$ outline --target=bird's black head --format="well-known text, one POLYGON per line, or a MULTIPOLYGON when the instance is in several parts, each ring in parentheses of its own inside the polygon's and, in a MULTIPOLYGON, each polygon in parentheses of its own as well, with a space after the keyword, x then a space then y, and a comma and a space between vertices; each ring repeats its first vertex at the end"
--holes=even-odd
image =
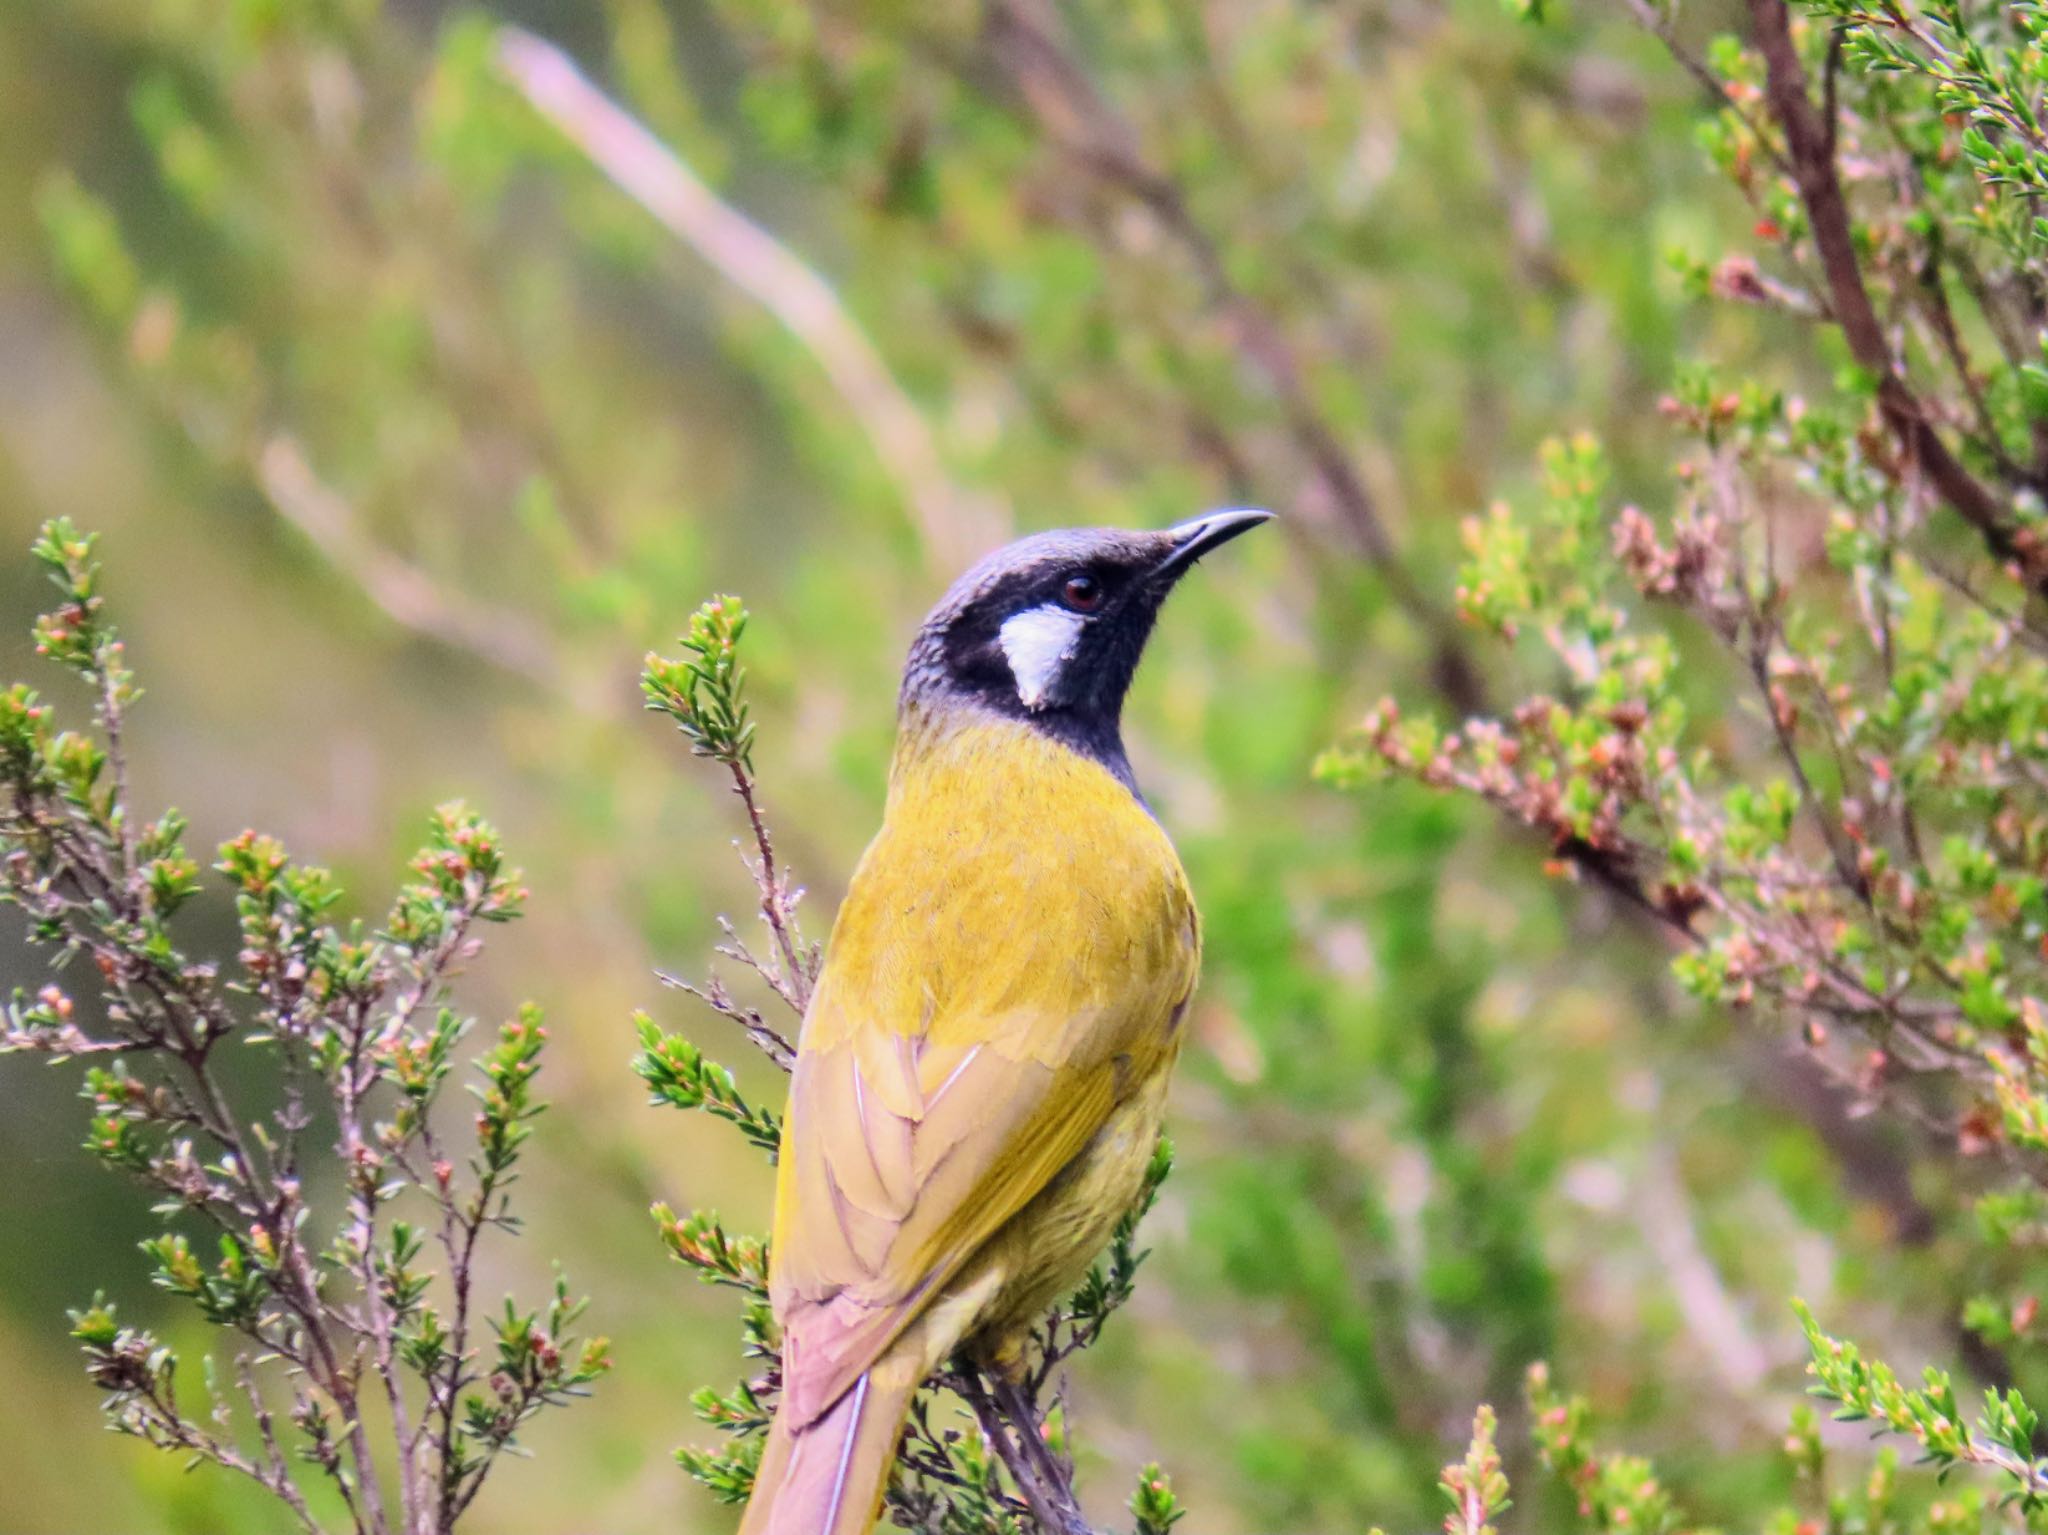
POLYGON ((1035 534, 990 554, 961 577, 929 615, 913 644, 902 688, 904 709, 968 702, 1026 721, 1100 761, 1129 781, 1120 734, 1120 709, 1160 607, 1179 579, 1202 555, 1272 516, 1265 511, 1231 510, 1196 518, 1165 530, 1075 529, 1035 534))

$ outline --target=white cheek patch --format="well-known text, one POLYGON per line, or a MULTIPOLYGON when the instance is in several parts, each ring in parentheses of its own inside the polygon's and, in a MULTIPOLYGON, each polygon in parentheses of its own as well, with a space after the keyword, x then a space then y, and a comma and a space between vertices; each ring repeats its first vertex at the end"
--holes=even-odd
POLYGON ((1016 681, 1019 698, 1029 710, 1041 708, 1066 662, 1072 658, 1086 620, 1080 615, 1054 605, 1044 605, 1016 614, 1004 622, 997 637, 1016 681))

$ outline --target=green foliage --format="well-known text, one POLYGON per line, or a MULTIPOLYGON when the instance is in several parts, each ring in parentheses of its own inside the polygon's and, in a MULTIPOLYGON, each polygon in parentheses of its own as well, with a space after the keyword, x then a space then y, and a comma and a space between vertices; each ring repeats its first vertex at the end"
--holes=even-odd
MULTIPOLYGON (((1590 435, 1547 446, 1537 493, 1468 521, 1459 602, 1467 617, 1518 650, 1529 691, 1512 709, 1446 726, 1383 703, 1325 760, 1325 778, 1351 788, 1403 777, 1487 803, 1538 833, 1556 873, 1613 891, 1675 939, 1674 975, 1700 1001, 1784 1020, 1809 1068, 1849 1100, 1917 1126, 1919 1185, 1958 1208, 1980 1200, 1979 1243, 1939 1302, 1989 1378, 1985 1416, 1967 1424, 1945 1372, 1915 1391, 1801 1314, 1822 1392, 1917 1443, 1940 1469, 1979 1460, 2005 1471, 2023 1511, 2034 1507, 2034 1417, 2011 1382, 2040 1380, 2032 1323, 2040 1280, 2036 1210, 2048 1135, 2048 911, 2040 869, 2048 832, 2048 632, 2042 628, 2038 323, 2007 327, 2002 284, 2035 290, 2048 267, 2048 226, 2033 215, 2040 18, 2032 9, 1938 3, 1878 8, 1822 3, 1812 26, 1760 2, 1749 41, 1722 40, 1699 66, 1719 102, 1707 147, 1756 210, 1758 249, 1712 266, 1705 294, 1832 320, 1850 359, 1793 331, 1785 351, 1803 386, 1697 366, 1683 371, 1661 407, 1681 445, 1671 485, 1653 498, 1624 499, 1590 435), (1896 185, 1869 169, 1877 158, 1911 171, 1896 185)), ((1669 1523, 1639 1465, 1560 1461, 1601 1527, 1669 1523)), ((1577 1438, 1576 1406, 1545 1399, 1567 1441, 1577 1438)))
MULTIPOLYGON (((37 190, 0 245, 10 283, 69 295, 98 352, 41 326, 17 372, 49 405, 3 429, 0 499, 53 511, 98 497, 145 577, 118 589, 140 636, 215 640, 250 698, 291 697, 288 722, 215 688, 161 770, 200 776, 229 807, 371 746, 376 808, 432 802, 448 769, 411 731, 479 743, 458 772, 520 813, 520 848, 562 900, 509 962, 577 988, 550 1016, 577 1058, 600 1059, 628 977, 734 897, 700 858, 718 796, 671 778, 602 680, 671 626, 675 592, 740 587, 776 619, 746 635, 761 727, 785 742, 775 823, 828 902, 876 817, 900 644, 945 575, 1019 521, 1160 523, 1207 504, 1275 504, 1291 537, 1177 597, 1132 704, 1132 756, 1201 896, 1208 959, 1173 1114, 1181 1159, 1138 1305, 1075 1368, 1077 1454, 1091 1477, 1090 1424, 1129 1419, 1219 1529, 1424 1527, 1446 1429, 1548 1355, 1718 1528, 1912 1528, 1925 1490, 1902 1472, 1887 1511, 1855 1446, 1827 1497, 1780 1511, 1764 1394, 1795 1353, 1780 1301, 1794 1287, 1889 1358, 1947 1340, 1980 1379, 2042 1391, 2038 875, 2027 814, 2035 692, 2032 598, 2044 368, 2032 128, 2037 19, 2029 8, 1798 6, 1789 18, 1890 360, 1845 336, 1755 30, 1776 9, 1579 6, 1400 6, 720 4, 700 11, 612 0, 560 24, 583 69, 816 273, 906 406, 872 431, 874 391, 757 305, 773 260, 732 276, 672 244, 508 79, 491 10, 272 5, 71 8, 0 23, 1 185, 37 190), (1382 690, 1395 763, 1368 732, 1324 758, 1348 802, 1303 782, 1307 757, 1382 690), (1506 794, 1556 881, 1478 812, 1401 779, 1506 794), (1954 502, 1935 445, 1991 491, 1993 544, 1954 502), (1685 945, 1675 997, 1654 923, 1685 945), (1670 66, 1632 12, 1686 53, 1670 66)), ((728 1334, 725 1286, 617 1309, 645 1383, 506 1519, 527 1528, 667 1519, 617 1468, 728 1334)), ((668 1168, 681 1125, 582 1102, 559 1177, 520 1186, 584 1234, 647 1203, 620 1169, 668 1168)), ((88 808, 107 800, 108 750, 20 691, 0 696, 0 749, 88 808)), ((135 825, 142 911, 210 963, 206 862, 135 825)), ((786 941, 790 891, 770 873, 765 973, 701 993, 775 1056, 761 1011, 802 995, 816 950, 786 941)), ((378 933, 308 949, 335 881, 274 898, 281 965, 358 996, 378 933)), ((1002 1464, 941 1397, 930 1454, 964 1520, 1016 1516, 1002 1464)), ((149 1073, 118 1056, 93 1079, 94 1144, 138 1170, 158 1155, 149 1073)), ((453 1016, 429 1002, 379 1090, 394 1126, 465 1058, 453 1016)), ((23 1526, 63 1526, 73 1455, 22 1455, 23 1526)), ((758 1133, 688 1166, 690 1195, 756 1221, 759 1181, 724 1186, 758 1133)), ((94 1002, 25 986, 8 1027, 97 1038, 94 1002)), ((419 1275, 389 1212, 366 1258, 395 1311, 419 1275)), ((348 879, 389 850, 341 817, 318 834, 348 879)), ((322 1406, 292 1424, 320 1466, 348 1453, 346 1417, 322 1406)), ((19 1273, 46 1272, 42 1181, 11 1228, 19 1273)), ((396 1346, 438 1360, 452 1319, 423 1299, 396 1346)), ((754 1295, 740 1319, 750 1373, 769 1370, 773 1341, 754 1295)), ((1965 1528, 1986 1509, 1944 1494, 1930 1527, 1965 1528)), ((663 694, 687 705, 701 651, 685 651, 663 694)))
POLYGON ((1167 1477, 1155 1463, 1140 1469, 1136 1488, 1129 1503, 1129 1509, 1134 1518, 1134 1535, 1165 1535, 1187 1513, 1173 1492, 1167 1477))
POLYGON ((701 1108, 738 1126, 753 1145, 773 1158, 781 1143, 781 1117, 771 1110, 753 1108, 741 1094, 729 1069, 707 1059, 688 1039, 679 1034, 665 1033, 643 1012, 633 1018, 643 1048, 633 1063, 634 1072, 649 1084, 652 1102, 685 1109, 701 1108))
POLYGON ((1497 1421, 1492 1408, 1482 1405, 1475 1414, 1471 1437, 1464 1461, 1445 1466, 1440 1485, 1452 1508, 1445 1520, 1446 1535, 1496 1535, 1493 1522, 1511 1506, 1508 1496, 1509 1487, 1495 1442, 1497 1421))
POLYGON ((767 1295, 767 1248, 764 1241, 729 1236, 714 1212, 695 1212, 681 1219, 666 1204, 657 1204, 652 1211, 665 1244, 677 1259, 699 1270, 699 1277, 710 1283, 726 1283, 755 1296, 767 1295))
POLYGON ((1540 1363, 1532 1367, 1526 1380, 1526 1401, 1534 1437, 1544 1468, 1576 1496, 1579 1516, 1588 1529, 1610 1535, 1614 1532, 1642 1530, 1651 1535, 1666 1535, 1679 1528, 1679 1515, 1649 1462, 1635 1456, 1599 1452, 1589 1439, 1590 1408, 1583 1398, 1559 1396, 1545 1367, 1540 1363))
POLYGON ((209 1274, 193 1255, 183 1234, 169 1234, 142 1242, 142 1249, 156 1264, 152 1279, 159 1287, 192 1300, 208 1322, 225 1327, 249 1327, 258 1321, 269 1289, 259 1267, 252 1265, 242 1244, 230 1234, 220 1236, 220 1261, 216 1272, 209 1274))
POLYGON ((738 1439, 715 1452, 692 1446, 679 1447, 675 1452, 676 1463, 692 1478, 704 1487, 716 1501, 726 1504, 744 1504, 750 1495, 764 1442, 760 1437, 738 1439))
POLYGON ((485 1380, 488 1390, 463 1395, 460 1438, 443 1471, 444 1484, 457 1499, 494 1456, 515 1445, 518 1430, 542 1410, 588 1394, 588 1388, 612 1368, 606 1339, 578 1340, 568 1331, 587 1307, 587 1300, 570 1301, 566 1282, 558 1273, 552 1298, 544 1312, 520 1312, 508 1297, 501 1316, 489 1321, 495 1340, 495 1363, 485 1380))
MULTIPOLYGON (((1913 1438, 1943 1476, 1960 1466, 1986 1467, 2003 1487, 1994 1505, 1969 1487, 1924 1504, 1902 1499, 1898 1454, 1888 1447, 1878 1453, 1859 1485, 1831 1486, 1831 1458, 1816 1414, 1805 1404, 1794 1409, 1781 1448, 1796 1478, 1797 1496, 1814 1507, 1785 1506, 1768 1512, 1761 1527, 1778 1532, 1823 1528, 1841 1535, 1882 1530, 1944 1535, 1983 1530, 1992 1506, 2021 1516, 2015 1527, 2032 1528, 2031 1514, 2039 1507, 2043 1469, 2032 1450, 2033 1414, 2011 1394, 1989 1393, 1985 1417, 1974 1431, 1962 1423, 1946 1375, 1930 1369, 1924 1391, 1903 1389, 1890 1368, 1823 1334, 1803 1306, 1797 1308, 1810 1345, 1814 1393, 1840 1403, 1838 1421, 1875 1420, 1887 1430, 1913 1438)), ((1644 1458, 1602 1449, 1591 1436, 1592 1414, 1584 1398, 1559 1394, 1544 1364, 1532 1367, 1525 1386, 1530 1432, 1543 1468, 1574 1504, 1578 1524, 1587 1531, 1673 1531, 1691 1528, 1653 1466, 1644 1458)), ((1480 1407, 1465 1460, 1445 1468, 1442 1487, 1453 1508, 1445 1523, 1446 1535, 1474 1535, 1509 1506, 1491 1408, 1480 1407)))
MULTIPOLYGON (((1593 7, 1510 28, 1494 0, 1430 9, 1082 4, 1040 43, 1029 7, 922 15, 889 6, 723 4, 694 12, 609 0, 561 31, 581 67, 825 281, 787 290, 838 303, 907 405, 872 430, 874 391, 757 305, 783 268, 771 259, 733 278, 675 246, 507 81, 497 10, 278 6, 93 11, 62 46, 10 27, 43 74, 81 87, 10 93, 31 124, 7 139, 49 216, 31 281, 69 289, 146 441, 154 491, 206 487, 130 536, 219 551, 228 578, 256 569, 289 613, 222 593, 227 624, 272 614, 252 665, 316 634, 324 676, 374 672, 379 704, 429 707, 440 737, 493 743, 462 762, 461 782, 522 809, 521 850, 561 892, 530 949, 604 1002, 552 1012, 579 1055, 605 1052, 591 1024, 634 1000, 606 995, 733 898, 699 858, 712 803, 613 717, 615 660, 670 629, 675 592, 740 587, 776 622, 747 637, 763 726, 787 731, 775 823, 828 903, 877 815, 901 642, 944 579, 1018 523, 1160 523, 1213 504, 1278 504, 1296 541, 1211 573, 1177 600, 1132 706, 1131 740, 1147 793, 1181 844, 1207 920, 1209 977, 1187 1054, 1181 1170, 1161 1268, 1174 1305, 1125 1316, 1100 1363, 1077 1361, 1076 1399, 1145 1422, 1181 1490, 1221 1521, 1341 1528, 1373 1512, 1426 1520, 1440 1432, 1565 1322, 1556 1245, 1524 1210, 1555 1193, 1557 1148, 1507 1133, 1514 1096, 1555 1084, 1604 1102, 1634 1052, 1554 1066, 1490 1009, 1543 983, 1554 897, 1494 880, 1492 911, 1469 902, 1471 852, 1433 811, 1391 816, 1366 840, 1300 774, 1364 669, 1426 686, 1445 630, 1410 599, 1454 548, 1450 507, 1516 469, 1537 422, 1582 409, 1640 466, 1642 380, 1662 373, 1674 332, 1655 257, 1672 230, 1699 227, 1679 92, 1593 7), (1299 1369, 1244 1371, 1228 1353, 1239 1313, 1273 1326, 1260 1351, 1299 1369), (64 102, 126 102, 131 133, 81 133, 64 102)), ((621 1166, 662 1166, 676 1123, 583 1107, 568 1148, 607 1189, 621 1166)), ((636 1356, 701 1370, 707 1312, 642 1309, 636 1356)), ((548 1494, 554 1521, 597 1518, 587 1494, 635 1430, 615 1421, 548 1494)), ((369 794, 446 794, 434 753, 400 750, 369 794)), ((306 728, 268 736, 316 756, 357 712, 308 708, 306 728)), ((608 1480, 610 1523, 659 1517, 608 1480)), ((383 850, 339 834, 341 867, 383 850)), ((604 1205, 548 1189, 580 1223, 604 1205)))
POLYGON ((1974 1428, 1963 1418, 1949 1374, 1929 1366, 1921 1389, 1905 1388, 1889 1365, 1866 1358, 1854 1345, 1827 1336, 1804 1303, 1795 1304, 1811 1355, 1809 1369, 1816 1382, 1814 1393, 1839 1404, 1835 1419, 1848 1422, 1874 1421, 1890 1431, 1916 1440, 1924 1458, 1945 1473, 1963 1464, 1986 1465, 2002 1473, 2021 1509, 2032 1513, 2048 1495, 2048 1467, 2035 1454, 2035 1436, 2040 1419, 2016 1391, 1986 1390, 1984 1413, 1974 1428))
POLYGON ((73 1331, 113 1429, 258 1482, 309 1532, 326 1528, 329 1497, 358 1532, 449 1531, 534 1414, 583 1394, 611 1365, 605 1342, 571 1335, 582 1309, 559 1279, 549 1307, 494 1320, 495 1362, 484 1364, 472 1308, 478 1242, 488 1229, 516 1230, 508 1191, 541 1104, 533 1089, 546 1036, 537 1009, 524 1007, 476 1061, 474 1145, 464 1177, 434 1109, 469 1021, 439 1002, 481 924, 517 917, 527 895, 490 826, 459 805, 442 807, 382 930, 333 922, 343 894, 327 870, 294 862, 277 840, 249 831, 221 845, 215 870, 232 893, 240 950, 231 979, 184 955, 168 921, 201 891, 175 810, 136 830, 126 787, 124 711, 138 696, 99 593, 95 539, 58 520, 33 547, 59 588, 63 604, 36 624, 37 651, 81 675, 95 698, 97 737, 55 731, 46 708, 19 686, 9 692, 0 787, 0 898, 22 909, 57 965, 81 960, 98 981, 93 1025, 55 983, 8 1004, 0 1049, 84 1062, 88 1152, 149 1188, 166 1229, 142 1242, 154 1282, 239 1347, 231 1385, 206 1361, 210 1410, 194 1417, 179 1402, 179 1356, 148 1331, 121 1326, 103 1299, 72 1313, 73 1331), (232 1040, 268 1054, 278 1086, 261 1107, 237 1106, 220 1048, 232 1040), (391 1443, 376 1448, 362 1411, 372 1390, 389 1405, 391 1443), (337 1127, 332 1154, 307 1143, 317 1101, 337 1127), (288 1394, 287 1429, 273 1416, 269 1391, 288 1394), (314 1194, 314 1182, 339 1184, 335 1209, 314 1194), (181 1226, 206 1228, 214 1262, 181 1226), (313 1466, 327 1488, 305 1485, 298 1464, 313 1466), (441 1263, 427 1265, 430 1228, 441 1263))
POLYGON ((720 595, 704 603, 692 616, 687 634, 679 639, 692 658, 678 661, 648 654, 641 684, 649 709, 670 716, 689 741, 693 752, 750 772, 754 729, 744 695, 745 673, 738 659, 738 644, 749 618, 738 598, 720 595))

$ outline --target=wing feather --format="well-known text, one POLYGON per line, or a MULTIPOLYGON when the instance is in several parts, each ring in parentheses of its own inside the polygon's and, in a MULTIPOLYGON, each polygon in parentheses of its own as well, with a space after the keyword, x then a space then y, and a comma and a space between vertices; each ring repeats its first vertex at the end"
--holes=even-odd
POLYGON ((886 826, 862 862, 837 921, 794 1071, 779 1174, 771 1291, 783 1326, 785 1406, 804 1424, 830 1407, 956 1277, 988 1240, 1047 1186, 1099 1131, 1125 1091, 1173 1048, 1174 1023, 1195 979, 1198 945, 1192 904, 1170 842, 1128 791, 1097 766, 1032 737, 926 770, 920 795, 895 784, 886 826))

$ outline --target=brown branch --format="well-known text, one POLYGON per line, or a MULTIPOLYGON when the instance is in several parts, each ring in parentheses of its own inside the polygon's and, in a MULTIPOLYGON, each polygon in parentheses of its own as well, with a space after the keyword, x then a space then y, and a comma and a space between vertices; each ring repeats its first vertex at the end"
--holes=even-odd
POLYGON ((403 627, 477 656, 490 664, 556 691, 563 684, 557 661, 537 631, 517 615, 488 608, 460 594, 445 590, 422 571, 375 543, 362 530, 346 500, 318 478, 295 440, 280 434, 263 446, 255 466, 258 485, 275 510, 305 534, 333 565, 352 578, 385 614, 403 627))
POLYGON ((768 232, 718 196, 677 154, 587 79, 562 50, 523 29, 508 26, 499 32, 495 58, 511 86, 574 143, 604 175, 731 284, 763 306, 810 353, 849 410, 922 536, 928 562, 942 574, 956 571, 1006 535, 1007 517, 988 497, 970 495, 951 481, 929 423, 827 281, 768 232))
POLYGON ((994 1394, 1001 1386, 977 1369, 950 1375, 943 1381, 967 1403, 988 1442, 1030 1508, 1045 1535, 1100 1535, 1088 1522, 1074 1494, 1070 1476, 1054 1465, 1040 1435, 1036 1412, 999 1406, 994 1394))
POLYGON ((1787 0, 1748 0, 1755 38, 1766 64, 1766 102, 1785 139, 1791 177, 1805 209, 1829 295, 1832 313, 1857 364, 1876 380, 1878 411, 1897 442, 1909 469, 1921 471, 1943 501, 1974 528, 1999 560, 2019 563, 2036 589, 2048 590, 2035 552, 2012 525, 2004 502, 1963 465, 1946 444, 1899 368, 1862 275, 1851 217, 1835 165, 1833 125, 1811 101, 1804 67, 1791 32, 1787 0))

